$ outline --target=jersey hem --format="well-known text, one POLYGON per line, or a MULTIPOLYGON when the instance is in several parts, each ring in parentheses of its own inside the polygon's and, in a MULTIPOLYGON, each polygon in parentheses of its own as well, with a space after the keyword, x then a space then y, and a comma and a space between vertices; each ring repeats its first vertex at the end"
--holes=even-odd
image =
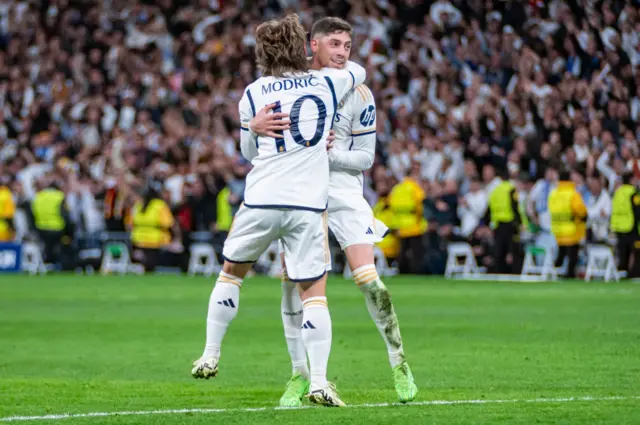
POLYGON ((262 209, 285 209, 300 210, 316 212, 322 212, 326 211, 327 207, 321 208, 323 209, 303 206, 290 205, 274 204, 249 204, 245 203, 244 206, 249 208, 262 209))

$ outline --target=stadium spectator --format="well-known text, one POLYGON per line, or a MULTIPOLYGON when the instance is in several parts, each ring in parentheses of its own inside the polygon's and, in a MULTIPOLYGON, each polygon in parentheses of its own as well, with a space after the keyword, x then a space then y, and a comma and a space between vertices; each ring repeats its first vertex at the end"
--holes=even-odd
POLYGON ((588 226, 587 235, 587 240, 591 242, 602 243, 606 243, 608 238, 609 224, 612 217, 612 198, 604 187, 603 180, 600 175, 595 172, 592 176, 588 178, 588 187, 589 191, 585 194, 584 200, 587 208, 587 222, 588 226))

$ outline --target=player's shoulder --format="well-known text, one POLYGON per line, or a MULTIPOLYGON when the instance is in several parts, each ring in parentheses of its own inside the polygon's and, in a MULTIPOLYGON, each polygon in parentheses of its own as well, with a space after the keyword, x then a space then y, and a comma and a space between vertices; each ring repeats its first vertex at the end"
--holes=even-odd
POLYGON ((355 83, 355 78, 352 73, 344 69, 328 68, 326 67, 319 70, 310 70, 316 77, 318 77, 329 80, 333 84, 339 81, 342 81, 342 84, 347 84, 351 86, 355 83))
POLYGON ((273 80, 273 77, 260 77, 248 85, 247 85, 244 91, 244 94, 251 93, 255 92, 256 88, 260 87, 266 84, 267 84, 273 80))
POLYGON ((363 103, 369 103, 375 100, 373 94, 366 84, 361 84, 356 87, 353 90, 355 96, 355 100, 357 100, 363 103))
POLYGON ((351 90, 348 94, 344 99, 344 105, 350 105, 354 110, 369 106, 375 103, 374 97, 372 92, 365 84, 361 84, 351 90))

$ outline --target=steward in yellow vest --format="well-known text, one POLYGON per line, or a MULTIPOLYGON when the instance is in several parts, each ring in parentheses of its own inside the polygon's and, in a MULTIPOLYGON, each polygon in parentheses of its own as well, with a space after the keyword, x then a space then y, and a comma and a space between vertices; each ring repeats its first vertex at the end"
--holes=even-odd
POLYGON ((56 188, 51 187, 38 192, 32 201, 31 205, 35 226, 40 231, 61 232, 65 230, 66 226, 64 210, 64 203, 65 197, 64 193, 56 188))
POLYGON ((617 239, 617 246, 619 261, 618 269, 626 271, 629 277, 635 277, 640 276, 640 251, 634 247, 639 238, 640 198, 638 191, 631 183, 632 178, 631 174, 626 174, 622 176, 623 184, 616 189, 612 201, 612 211, 610 225, 611 230, 616 233, 617 239), (638 260, 634 262, 633 270, 629 269, 630 260, 632 252, 638 260))
POLYGON ((392 189, 388 197, 388 205, 392 212, 393 219, 390 228, 397 231, 398 237, 402 239, 424 235, 427 228, 427 222, 423 215, 425 193, 419 184, 412 178, 406 177, 403 181, 395 185, 392 189))
POLYGON ((159 198, 154 198, 144 201, 137 202, 134 206, 132 214, 132 231, 131 238, 133 246, 139 248, 159 249, 170 243, 172 239, 171 230, 175 223, 174 218, 168 206, 165 201, 159 198))
POLYGON ((420 273, 424 260, 424 235, 427 229, 427 222, 423 214, 425 193, 418 181, 411 176, 407 176, 404 180, 393 187, 388 197, 388 204, 391 211, 390 217, 393 217, 390 228, 400 240, 400 249, 398 263, 400 273, 420 273))
POLYGON ((519 209, 519 200, 518 189, 514 183, 504 179, 499 185, 495 187, 489 195, 488 207, 486 221, 490 222, 491 226, 494 231, 494 242, 495 268, 494 272, 507 274, 510 273, 516 274, 520 273, 521 264, 520 231, 521 219, 519 209), (507 257, 510 252, 513 260, 510 265, 507 262, 507 257))
POLYGON ((73 226, 68 216, 65 204, 65 194, 54 185, 38 192, 31 202, 31 210, 35 226, 39 236, 44 246, 44 257, 45 262, 52 263, 62 266, 63 269, 72 269, 75 262, 75 254, 69 245, 70 245, 73 232, 73 226), (67 246, 63 250, 63 245, 67 246))
POLYGON ((548 202, 548 206, 551 218, 551 230, 555 237, 559 248, 558 255, 556 259, 556 267, 561 267, 564 261, 565 257, 569 257, 569 265, 567 277, 575 277, 575 271, 577 264, 579 248, 580 242, 586 237, 586 224, 587 210, 581 195, 576 190, 575 183, 571 181, 569 172, 562 172, 560 175, 560 180, 557 187, 549 194, 548 202))
POLYGON ((0 242, 12 241, 14 237, 14 228, 13 221, 15 213, 15 204, 13 200, 12 194, 8 187, 4 186, 0 186, 0 242))
POLYGON ((161 198, 159 192, 160 188, 158 184, 158 188, 152 187, 147 188, 144 199, 135 203, 132 210, 131 219, 132 226, 131 233, 131 241, 134 249, 133 258, 144 266, 145 271, 153 271, 160 265, 170 266, 181 262, 182 255, 162 249, 171 245, 175 221, 174 217, 166 202, 161 198))

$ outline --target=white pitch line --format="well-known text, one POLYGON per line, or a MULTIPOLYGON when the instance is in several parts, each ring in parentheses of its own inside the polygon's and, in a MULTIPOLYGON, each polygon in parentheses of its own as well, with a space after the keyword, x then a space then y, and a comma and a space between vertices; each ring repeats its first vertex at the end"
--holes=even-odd
MULTIPOLYGON (((39 416, 13 416, 0 418, 0 422, 8 422, 69 419, 81 418, 127 416, 169 415, 176 414, 198 413, 202 414, 217 413, 250 412, 281 410, 299 410, 313 408, 313 406, 303 406, 289 408, 281 407, 237 408, 223 408, 213 409, 201 408, 136 411, 102 412, 55 414, 39 416)), ((584 396, 578 397, 547 398, 488 400, 479 399, 475 400, 436 400, 406 403, 385 403, 349 405, 348 408, 368 408, 402 406, 460 405, 469 404, 489 404, 544 403, 588 402, 609 401, 640 400, 640 396, 584 396)))

